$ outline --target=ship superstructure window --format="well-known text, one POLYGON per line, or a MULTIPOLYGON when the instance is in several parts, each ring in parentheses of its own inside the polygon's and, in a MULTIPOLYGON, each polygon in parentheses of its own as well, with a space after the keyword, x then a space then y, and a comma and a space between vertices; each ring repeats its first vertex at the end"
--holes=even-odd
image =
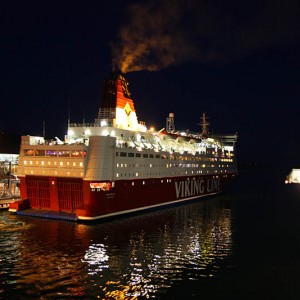
POLYGON ((130 153, 132 152, 128 153, 128 157, 134 157, 134 153, 130 153))
POLYGON ((84 156, 85 158, 86 154, 86 151, 72 151, 71 153, 71 157, 83 157, 84 156))
POLYGON ((63 157, 69 157, 70 153, 69 151, 58 151, 58 156, 63 157))
POLYGON ((34 151, 31 149, 25 149, 24 152, 24 156, 33 156, 34 155, 34 151))
POLYGON ((36 150, 35 151, 35 156, 45 156, 45 150, 38 149, 36 150))
POLYGON ((54 150, 46 150, 46 156, 57 156, 57 152, 54 150))
POLYGON ((123 157, 127 157, 127 153, 125 152, 120 152, 120 156, 123 157))
POLYGON ((148 158, 148 154, 143 154, 144 159, 145 158, 148 158))
POLYGON ((136 157, 141 157, 141 153, 136 153, 136 157))

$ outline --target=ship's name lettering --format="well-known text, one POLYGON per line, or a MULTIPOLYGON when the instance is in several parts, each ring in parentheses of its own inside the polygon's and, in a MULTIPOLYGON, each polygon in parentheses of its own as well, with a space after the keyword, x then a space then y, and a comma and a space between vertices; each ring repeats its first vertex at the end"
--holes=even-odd
POLYGON ((187 181, 189 180, 175 182, 176 199, 177 198, 181 198, 200 195, 204 194, 209 193, 217 192, 221 190, 220 183, 220 178, 208 178, 206 179, 193 180, 187 181))

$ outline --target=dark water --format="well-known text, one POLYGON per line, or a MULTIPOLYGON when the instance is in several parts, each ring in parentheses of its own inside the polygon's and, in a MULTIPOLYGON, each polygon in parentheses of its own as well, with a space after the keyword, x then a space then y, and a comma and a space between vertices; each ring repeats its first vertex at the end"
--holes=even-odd
POLYGON ((284 185, 284 179, 289 169, 256 168, 240 170, 240 175, 227 193, 212 199, 98 224, 86 225, 62 221, 37 219, 12 215, 7 212, 0 212, 0 299, 300 299, 300 185, 284 185))

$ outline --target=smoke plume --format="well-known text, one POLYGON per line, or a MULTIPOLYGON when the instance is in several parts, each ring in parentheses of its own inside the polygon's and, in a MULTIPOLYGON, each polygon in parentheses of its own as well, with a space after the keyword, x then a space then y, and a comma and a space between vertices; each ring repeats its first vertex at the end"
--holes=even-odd
POLYGON ((202 0, 187 0, 183 1, 177 0, 142 0, 128 7, 128 20, 119 32, 119 40, 112 45, 113 62, 124 73, 134 71, 146 70, 151 71, 159 70, 169 66, 186 62, 200 62, 206 64, 223 64, 250 54, 268 46, 296 39, 300 31, 298 19, 299 5, 296 0, 287 0, 279 6, 271 0, 220 1, 212 0, 208 1, 202 0))

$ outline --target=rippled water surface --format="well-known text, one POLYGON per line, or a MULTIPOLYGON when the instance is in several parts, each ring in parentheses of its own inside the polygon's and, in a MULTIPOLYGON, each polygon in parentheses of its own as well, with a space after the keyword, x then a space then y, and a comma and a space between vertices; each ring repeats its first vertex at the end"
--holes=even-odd
POLYGON ((247 169, 241 171, 239 177, 228 192, 216 198, 106 222, 89 225, 62 221, 21 217, 0 211, 0 299, 205 299, 259 299, 260 295, 263 299, 299 299, 300 243, 299 231, 300 227, 300 189, 294 185, 283 185, 284 177, 289 170, 247 169))

